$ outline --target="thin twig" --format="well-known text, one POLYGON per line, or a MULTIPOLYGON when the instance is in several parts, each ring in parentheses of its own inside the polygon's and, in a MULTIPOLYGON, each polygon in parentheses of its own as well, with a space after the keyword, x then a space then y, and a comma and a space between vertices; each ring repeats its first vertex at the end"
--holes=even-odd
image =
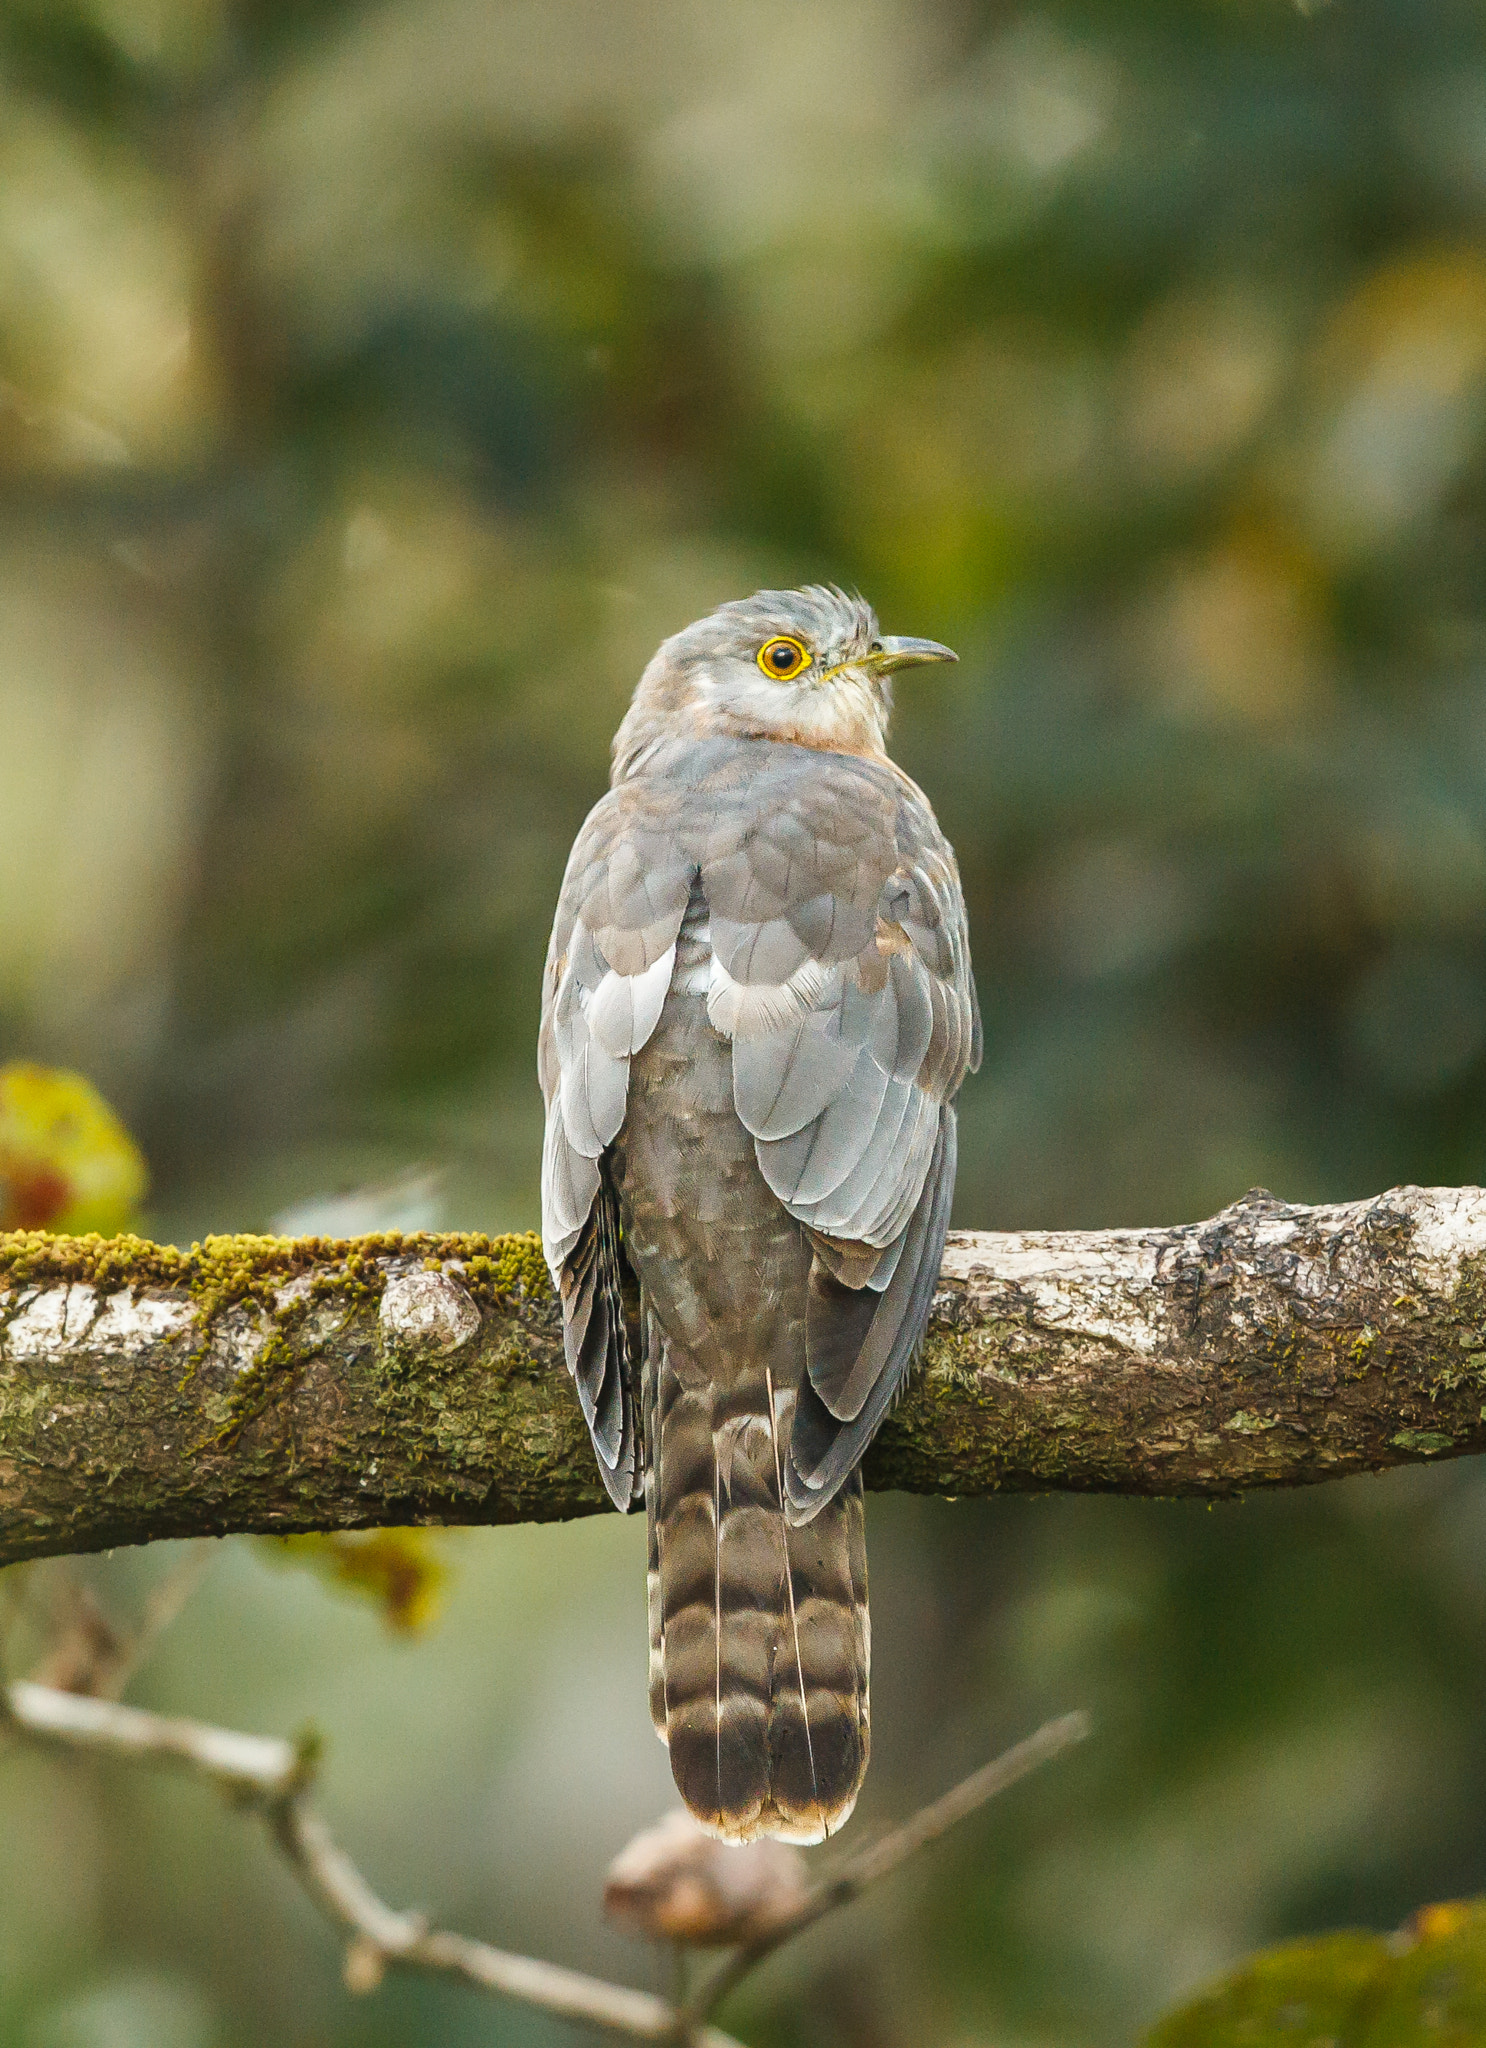
POLYGON ((66 1568, 54 1578, 52 1590, 54 1621, 50 1645, 40 1665, 29 1674, 37 1683, 65 1692, 118 1700, 161 1636, 181 1612, 210 1565, 212 1546, 197 1542, 149 1595, 141 1621, 132 1631, 118 1627, 91 1587, 66 1568))
POLYGON ((294 1745, 280 1738, 256 1736, 183 1719, 172 1719, 107 1699, 72 1693, 18 1679, 1 1698, 15 1727, 33 1737, 130 1759, 178 1762, 197 1770, 236 1796, 270 1801, 284 1796, 292 1789, 300 1759, 294 1745))
POLYGON ((798 1906, 743 1945, 699 1989, 682 2011, 682 2028, 701 2026, 739 1982, 769 1954, 829 1913, 855 1900, 862 1892, 985 1803, 1089 1735, 1092 1726, 1087 1713, 1075 1712, 1051 1721, 977 1771, 894 1830, 849 1858, 835 1875, 813 1888, 798 1906))
MULTIPOLYGON (((419 1914, 396 1912, 376 1896, 344 1851, 335 1843, 324 1821, 298 1796, 274 1802, 268 1816, 272 1832, 306 1888, 322 1909, 360 1943, 371 1945, 386 1965, 455 1976, 484 1990, 498 1992, 572 2020, 635 2039, 663 2042, 674 2036, 676 2016, 671 2004, 648 1993, 617 1985, 447 1931, 430 1928, 419 1914)), ((740 2048, 730 2036, 710 2028, 697 2039, 704 2048, 740 2048)))
POLYGON ((853 1899, 974 1810, 1089 1734, 1088 1716, 1077 1712, 1050 1722, 857 1855, 789 1912, 739 1949, 688 2001, 670 2001, 432 1927, 417 1913, 396 1911, 374 1892, 308 1801, 316 1767, 309 1747, 183 1719, 171 1719, 111 1700, 72 1694, 27 1681, 0 1687, 0 1721, 28 1737, 123 1758, 181 1763, 259 1811, 310 1898, 350 1937, 346 1968, 352 1988, 370 1989, 388 1966, 442 1974, 626 2038, 698 2048, 740 2048, 734 2038, 707 2023, 719 2003, 759 1962, 807 1927, 853 1899))
POLYGON ((147 1599, 143 1618, 131 1642, 126 1663, 118 1678, 118 1687, 122 1687, 151 1653, 162 1635, 172 1627, 211 1568, 220 1547, 209 1542, 200 1542, 190 1546, 174 1566, 152 1590, 147 1599))
MULTIPOLYGON (((351 1937, 351 1955, 360 1982, 374 1982, 382 1965, 443 1974, 609 2032, 641 2041, 670 2042, 676 2037, 678 2015, 669 2001, 432 1927, 418 1914, 394 1910, 378 1897, 308 1802, 315 1767, 309 1752, 279 1738, 254 1736, 21 1681, 0 1692, 0 1721, 33 1738, 119 1757, 183 1763, 259 1810, 311 1899, 351 1937)), ((732 2036, 705 2026, 691 2033, 698 2048, 740 2048, 732 2036)))

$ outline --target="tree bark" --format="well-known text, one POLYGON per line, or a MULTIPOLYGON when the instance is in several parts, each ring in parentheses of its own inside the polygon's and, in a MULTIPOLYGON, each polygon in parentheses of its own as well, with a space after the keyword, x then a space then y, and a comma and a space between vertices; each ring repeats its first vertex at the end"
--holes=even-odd
MULTIPOLYGON (((0 1234, 0 1562, 184 1536, 572 1518, 607 1506, 562 1358, 560 1318, 534 1237, 214 1238, 186 1253, 138 1239, 74 1239, 0 1234)), ((1292 1208, 1257 1190, 1203 1225, 1090 1233, 956 1233, 949 1242, 920 1369, 867 1459, 869 1486, 956 1495, 1032 1489, 1215 1497, 1486 1450, 1486 1191, 1403 1188, 1364 1203, 1292 1208)))

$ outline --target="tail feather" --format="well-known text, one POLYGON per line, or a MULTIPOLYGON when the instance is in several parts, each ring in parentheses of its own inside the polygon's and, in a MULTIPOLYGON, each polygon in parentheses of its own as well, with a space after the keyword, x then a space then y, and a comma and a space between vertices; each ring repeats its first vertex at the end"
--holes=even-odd
POLYGON ((646 1369, 647 1513, 650 1540, 651 1710, 659 1733, 669 1744, 675 1780, 695 1818, 713 1833, 740 1842, 766 1832, 814 1842, 837 1830, 852 1810, 868 1756, 866 1573, 861 1486, 855 1478, 805 1527, 789 1527, 783 1509, 783 1458, 795 1396, 774 1388, 767 1370, 751 1401, 734 1388, 726 1395, 669 1344, 649 1318, 646 1369))

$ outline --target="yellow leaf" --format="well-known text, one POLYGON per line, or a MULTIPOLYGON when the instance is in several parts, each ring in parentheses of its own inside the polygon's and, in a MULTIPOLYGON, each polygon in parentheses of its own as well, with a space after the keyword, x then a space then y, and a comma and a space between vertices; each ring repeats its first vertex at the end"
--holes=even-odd
POLYGON ((436 1533, 420 1528, 393 1528, 370 1531, 264 1538, 261 1545, 270 1556, 308 1567, 333 1587, 377 1603, 388 1626, 398 1633, 415 1634, 425 1632, 441 1611, 449 1569, 436 1550, 436 1533))
POLYGON ((39 1229, 68 1234, 99 1233, 110 1236, 130 1227, 149 1180, 144 1160, 126 1129, 91 1084, 80 1074, 24 1062, 0 1066, 0 1230, 39 1229))

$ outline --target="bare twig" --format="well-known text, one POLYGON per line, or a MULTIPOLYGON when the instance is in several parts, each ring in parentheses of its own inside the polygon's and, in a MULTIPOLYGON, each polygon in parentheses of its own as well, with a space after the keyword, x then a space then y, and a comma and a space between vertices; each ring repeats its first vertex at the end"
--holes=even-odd
MULTIPOLYGON (((301 1798, 277 1801, 269 1810, 270 1827, 312 1898, 363 1947, 371 1947, 383 1964, 458 1977, 471 1984, 615 2034, 644 2041, 670 2041, 675 2033, 675 2011, 667 2001, 541 1960, 501 1950, 456 1933, 430 1928, 419 1914, 397 1912, 377 1898, 320 1818, 301 1798)), ((710 2027, 698 2039, 699 2048, 739 2048, 732 2037, 710 2027)))
POLYGON ((834 1875, 812 1889, 798 1906, 741 1946, 700 1988, 682 2012, 683 2029, 700 2027, 738 1983, 768 1955, 829 1913, 855 1900, 867 1889, 998 1794, 1088 1736, 1091 1726, 1087 1713, 1075 1712, 1051 1721, 988 1763, 894 1830, 852 1856, 834 1875))
POLYGON ((91 1588, 77 1577, 71 1560, 64 1560, 47 1587, 50 1618, 46 1651, 42 1663, 29 1674, 37 1683, 70 1693, 116 1697, 122 1692, 133 1648, 128 1637, 117 1628, 91 1588))
POLYGON ((40 1739, 131 1759, 177 1762, 197 1770, 235 1796, 271 1801, 288 1795, 293 1789, 300 1759, 294 1745, 279 1738, 255 1736, 189 1720, 167 1718, 110 1700, 76 1694, 19 1679, 1 1696, 7 1716, 18 1730, 40 1739))
MULTIPOLYGON (((40 1580, 47 1612, 45 1654, 29 1674, 36 1683, 63 1693, 117 1699, 165 1630, 175 1621, 211 1564, 208 1545, 196 1544, 149 1594, 140 1623, 132 1630, 118 1624, 69 1560, 40 1580)), ((27 1605, 23 1577, 17 1579, 16 1598, 7 1611, 0 1609, 0 1633, 8 1620, 20 1617, 27 1605)))
POLYGON ((190 1548, 149 1594, 142 1620, 132 1639, 126 1665, 119 1679, 118 1690, 149 1655, 162 1635, 171 1628, 211 1568, 216 1550, 215 1544, 199 1543, 190 1548))
POLYGON ((349 1938, 344 1970, 349 1989, 373 1990, 389 1966, 445 1975, 623 2038, 696 2048, 740 2048, 735 2039, 708 2023, 717 2005, 762 1958, 885 1875, 978 1807, 1088 1734, 1088 1717, 1078 1713, 1050 1722, 848 1862, 793 1909, 750 1940, 685 2003, 679 1968, 674 2002, 429 1926, 422 1914, 395 1910, 374 1892, 310 1803, 316 1760, 311 1746, 164 1716, 109 1700, 66 1693, 27 1680, 0 1687, 0 1725, 33 1739, 125 1759, 181 1763, 216 1784, 240 1804, 257 1809, 312 1900, 349 1938))
MULTIPOLYGON (((676 2038, 677 2013, 669 2001, 429 1926, 420 1914, 396 1911, 377 1896, 308 1801, 315 1773, 312 1754, 280 1738, 254 1736, 188 1720, 170 1719, 108 1700, 82 1697, 21 1680, 0 1693, 0 1721, 35 1739, 130 1759, 180 1762, 216 1783, 238 1801, 260 1811, 304 1887, 321 1910, 351 1937, 347 1974, 358 1988, 371 1988, 386 1966, 452 1976, 612 2034, 643 2041, 668 2042, 676 2038)), ((740 2048, 733 2038, 710 2026, 692 2033, 698 2048, 740 2048)))

